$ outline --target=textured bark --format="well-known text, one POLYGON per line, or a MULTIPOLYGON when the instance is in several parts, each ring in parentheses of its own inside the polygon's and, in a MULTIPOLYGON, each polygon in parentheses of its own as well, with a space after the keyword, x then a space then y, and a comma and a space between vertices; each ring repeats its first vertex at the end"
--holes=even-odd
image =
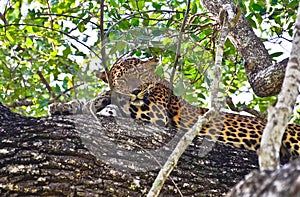
POLYGON ((246 180, 240 183, 235 187, 232 190, 227 196, 230 197, 265 197, 269 196, 284 197, 295 197, 300 196, 300 160, 298 159, 288 164, 279 170, 269 171, 262 171, 264 172, 255 171, 248 175, 247 176, 246 180))
POLYGON ((268 122, 265 128, 262 136, 261 145, 261 149, 259 152, 259 158, 260 170, 271 170, 275 169, 279 167, 279 152, 281 145, 282 139, 290 118, 293 112, 297 97, 299 95, 300 77, 300 16, 300 5, 298 8, 297 15, 294 32, 292 48, 288 63, 282 88, 280 93, 278 96, 278 100, 274 108, 269 108, 268 113, 268 122))
MULTIPOLYGON (((159 150, 157 155, 153 154, 156 159, 165 158, 163 149, 159 149, 175 138, 176 131, 172 130, 157 128, 150 125, 132 122, 128 130, 128 121, 117 120, 107 117, 101 117, 98 121, 87 115, 65 116, 34 118, 24 117, 13 113, 0 104, 0 135, 1 139, 0 146, 0 196, 32 195, 39 196, 43 195, 66 196, 142 196, 148 191, 160 168, 153 157, 147 155, 143 156, 144 151, 159 150), (140 146, 132 146, 133 142, 140 146)), ((188 148, 180 159, 177 167, 170 175, 184 196, 212 195, 217 196, 223 195, 253 169, 257 169, 257 157, 255 152, 237 149, 223 144, 213 143, 207 140, 196 139, 192 145, 188 148), (212 149, 206 154, 202 154, 208 149, 212 149)), ((169 195, 176 196, 180 195, 169 178, 162 189, 161 196, 169 195)))
MULTIPOLYGON (((287 59, 284 60, 276 64, 273 64, 267 51, 260 39, 256 36, 252 28, 243 14, 242 14, 238 22, 235 27, 231 29, 228 37, 235 46, 243 58, 245 62, 245 70, 250 84, 254 92, 257 96, 264 97, 275 95, 280 92, 287 64, 287 59)), ((233 8, 235 5, 233 0, 202 0, 203 3, 207 10, 217 16, 219 15, 220 9, 225 4, 231 4, 233 8)))

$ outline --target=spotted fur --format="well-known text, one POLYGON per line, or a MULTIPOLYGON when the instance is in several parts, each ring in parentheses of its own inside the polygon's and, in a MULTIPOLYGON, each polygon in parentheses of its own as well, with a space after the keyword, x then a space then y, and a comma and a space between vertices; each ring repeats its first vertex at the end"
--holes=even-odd
MULTIPOLYGON (((121 60, 114 64, 110 70, 110 76, 112 80, 113 90, 94 99, 84 106, 70 107, 70 104, 66 105, 68 109, 81 108, 86 109, 90 108, 95 112, 101 111, 106 105, 112 103, 120 108, 121 114, 129 116, 132 118, 152 123, 159 126, 165 126, 185 131, 189 130, 195 123, 199 117, 203 115, 209 110, 192 105, 173 94, 167 81, 157 76, 154 72, 157 61, 153 59, 145 61, 135 58, 129 58, 121 60)), ((231 145, 235 147, 242 148, 254 151, 260 147, 260 142, 265 123, 254 117, 230 113, 220 112, 219 117, 215 118, 205 125, 199 133, 199 136, 206 137, 212 140, 217 141, 231 145)), ((297 158, 300 153, 300 125, 294 124, 289 124, 283 137, 281 150, 281 154, 284 158, 291 159, 297 158)), ((64 107, 53 107, 52 114, 57 114, 58 108, 64 108, 59 111, 67 112, 64 107)), ((105 73, 102 73, 101 78, 103 81, 107 81, 105 73)))

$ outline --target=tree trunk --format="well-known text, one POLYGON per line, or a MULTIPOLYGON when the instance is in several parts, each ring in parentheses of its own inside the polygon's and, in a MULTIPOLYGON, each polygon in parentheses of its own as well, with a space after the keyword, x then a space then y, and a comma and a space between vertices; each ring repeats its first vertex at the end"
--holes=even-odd
POLYGON ((284 197, 295 197, 300 196, 300 160, 298 159, 288 164, 279 170, 269 171, 255 171, 248 175, 245 181, 243 181, 236 186, 227 196, 234 197, 265 197, 269 196, 284 197))
MULTIPOLYGON (((286 59, 276 64, 273 63, 264 45, 261 41, 255 34, 252 28, 246 18, 242 13, 238 22, 234 28, 232 28, 229 34, 229 38, 243 58, 245 62, 245 70, 250 84, 253 90, 256 95, 262 97, 266 97, 276 95, 280 92, 284 77, 288 59, 286 59)), ((203 0, 202 2, 208 11, 217 16, 219 15, 220 10, 224 4, 229 4, 235 7, 233 0, 203 0)))
MULTIPOLYGON (((98 121, 89 115, 62 116, 35 118, 25 117, 13 113, 7 108, 0 104, 0 134, 1 138, 0 147, 0 196, 24 195, 87 196, 142 196, 146 194, 155 178, 160 167, 156 160, 162 162, 167 158, 168 154, 180 135, 176 131, 164 128, 157 128, 152 125, 126 120, 120 120, 109 117, 100 117, 98 121)), ((257 156, 255 152, 233 148, 227 145, 221 144, 198 138, 185 152, 175 169, 170 176, 175 183, 169 178, 163 188, 161 195, 179 196, 178 189, 186 196, 212 195, 217 196, 223 195, 253 169, 257 169, 258 165, 257 156)))

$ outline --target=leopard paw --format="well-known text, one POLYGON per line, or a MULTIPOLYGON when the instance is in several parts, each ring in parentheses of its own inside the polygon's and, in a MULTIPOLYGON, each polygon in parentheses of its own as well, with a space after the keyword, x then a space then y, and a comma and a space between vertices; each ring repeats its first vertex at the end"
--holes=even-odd
POLYGON ((111 103, 111 98, 109 94, 107 93, 100 95, 97 97, 89 101, 84 105, 83 109, 82 109, 84 113, 96 113, 101 111, 102 110, 111 103))
POLYGON ((82 102, 78 100, 74 100, 67 103, 54 103, 49 105, 49 111, 48 111, 50 115, 68 115, 84 113, 82 111, 83 102, 82 102))
POLYGON ((111 104, 108 105, 103 109, 99 112, 98 111, 97 115, 104 116, 108 116, 112 117, 121 116, 121 113, 118 107, 118 106, 111 104))

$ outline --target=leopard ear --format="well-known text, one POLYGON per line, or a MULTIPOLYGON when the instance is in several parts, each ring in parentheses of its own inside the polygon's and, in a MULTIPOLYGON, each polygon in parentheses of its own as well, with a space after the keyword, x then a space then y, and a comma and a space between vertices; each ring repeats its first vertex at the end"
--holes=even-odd
POLYGON ((108 83, 107 77, 106 76, 105 71, 101 71, 103 72, 98 72, 96 73, 96 77, 102 80, 103 82, 108 83))
POLYGON ((158 59, 154 57, 155 58, 148 59, 150 60, 143 61, 143 64, 147 67, 153 69, 155 69, 158 64, 159 60, 158 59))

